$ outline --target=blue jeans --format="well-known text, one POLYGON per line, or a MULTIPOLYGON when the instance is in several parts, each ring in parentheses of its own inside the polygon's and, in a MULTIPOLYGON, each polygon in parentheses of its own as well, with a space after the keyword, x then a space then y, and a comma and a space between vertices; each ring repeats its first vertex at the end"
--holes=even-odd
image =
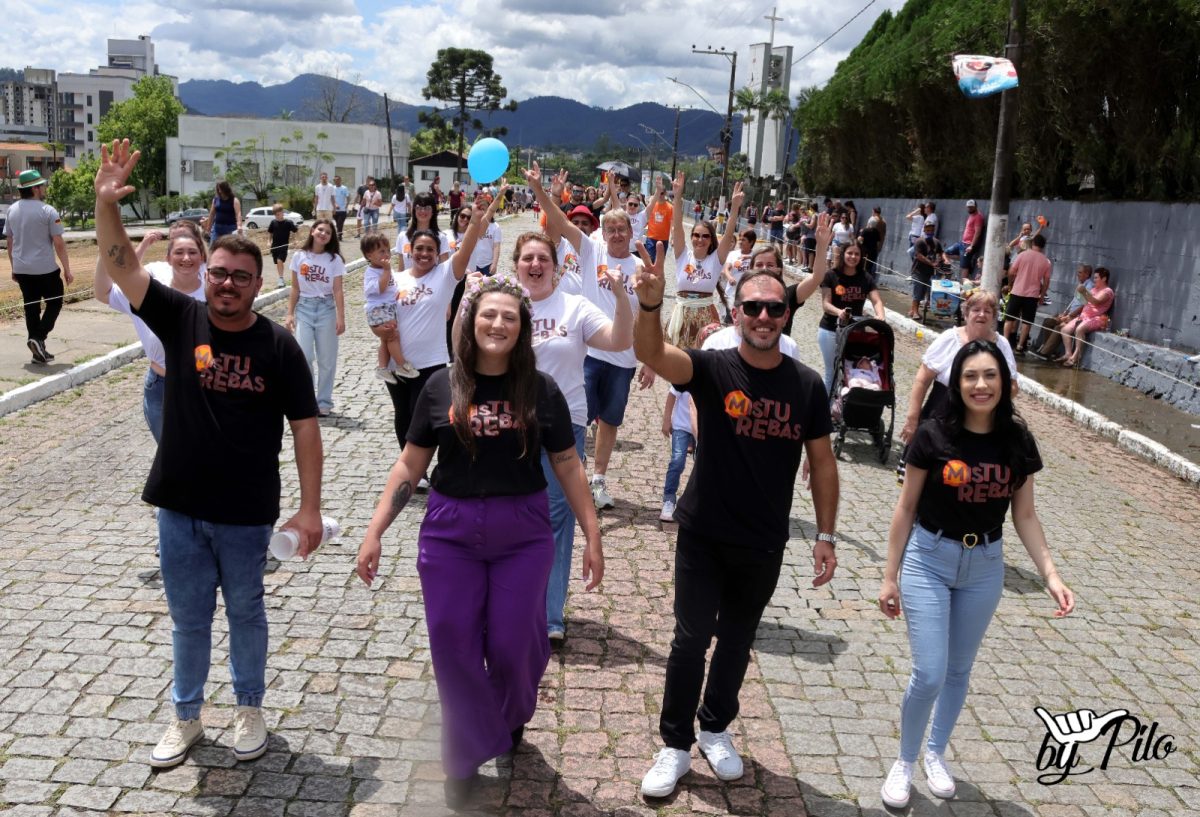
POLYGON ((264 694, 268 636, 263 577, 272 525, 239 526, 211 523, 160 507, 158 514, 160 563, 163 582, 173 626, 172 634, 174 669, 172 697, 178 719, 198 718, 205 697, 204 688, 210 665, 212 621, 216 610, 216 590, 220 587, 226 610, 229 632, 229 665, 238 706, 261 706, 264 694))
POLYGON ((364 232, 370 232, 378 228, 379 220, 379 208, 365 208, 363 211, 363 222, 364 232))
POLYGON ((817 340, 824 364, 824 383, 827 394, 831 394, 835 377, 835 363, 837 340, 837 332, 818 326, 817 335, 817 340))
MULTIPOLYGON (((647 236, 643 242, 652 261, 656 261, 657 244, 659 242, 647 236)), ((669 249, 669 241, 662 241, 665 248, 669 249)))
POLYGON ((145 420, 154 439, 157 444, 161 442, 163 407, 165 392, 165 377, 148 368, 144 379, 143 400, 143 412, 145 420))
POLYGON ((663 496, 664 500, 676 501, 680 479, 686 462, 689 446, 694 448, 695 440, 690 431, 673 429, 671 433, 671 456, 666 473, 663 490, 663 496))
MULTIPOLYGON (((548 485, 550 519, 555 545, 554 558, 549 577, 547 592, 547 631, 565 632, 564 613, 572 567, 573 544, 576 520, 560 484, 549 462, 548 454, 543 450, 541 457, 542 468, 548 485)), ((572 424, 577 451, 581 461, 585 459, 585 438, 586 430, 584 426, 572 424)))
POLYGON ((980 542, 972 549, 965 548, 959 540, 946 538, 915 524, 902 560, 900 582, 903 616, 907 625, 913 668, 901 709, 900 760, 915 762, 932 711, 934 717, 926 748, 943 754, 966 697, 970 672, 977 652, 1002 594, 1004 573, 1001 539, 980 542))
POLYGON ((319 409, 330 410, 333 406, 332 395, 336 370, 338 347, 338 337, 336 333, 336 307, 333 296, 325 297, 300 297, 296 309, 296 338, 311 369, 315 357, 317 365, 317 400, 319 409))
POLYGON ((403 215, 393 214, 393 220, 397 228, 397 232, 402 232, 407 229, 408 219, 408 214, 403 215))

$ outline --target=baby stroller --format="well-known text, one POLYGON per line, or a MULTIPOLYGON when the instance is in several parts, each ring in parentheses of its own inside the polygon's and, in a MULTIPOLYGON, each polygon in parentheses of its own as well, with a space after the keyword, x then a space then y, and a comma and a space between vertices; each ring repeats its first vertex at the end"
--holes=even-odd
POLYGON ((848 430, 869 432, 881 463, 887 463, 893 435, 895 411, 895 388, 893 371, 894 335, 891 326, 883 320, 868 318, 853 322, 838 331, 834 365, 835 371, 833 394, 831 398, 831 413, 836 433, 834 454, 840 456, 848 430), (848 362, 855 366, 861 364, 872 376, 862 377, 848 374, 848 362), (889 414, 886 424, 883 417, 885 408, 889 414))

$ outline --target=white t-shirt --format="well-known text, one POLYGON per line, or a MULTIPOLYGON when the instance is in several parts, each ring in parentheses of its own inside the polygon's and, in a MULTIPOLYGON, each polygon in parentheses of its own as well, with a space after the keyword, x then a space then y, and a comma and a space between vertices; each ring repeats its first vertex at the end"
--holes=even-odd
MULTIPOLYGON (((143 321, 133 313, 127 297, 115 283, 110 292, 108 305, 111 309, 129 315, 132 319, 136 334, 142 344, 146 357, 153 363, 165 369, 165 352, 162 343, 143 321)), ((153 262, 154 269, 148 264, 146 268, 154 278, 164 285, 170 287, 173 274, 169 265, 165 262, 153 262), (161 268, 165 266, 165 274, 161 268)), ((198 288, 189 294, 194 300, 206 302, 203 272, 202 272, 198 288)))
POLYGON ((323 298, 333 295, 333 279, 345 275, 345 264, 340 255, 332 255, 326 252, 316 253, 300 249, 292 257, 290 268, 296 275, 299 285, 299 295, 303 298, 323 298))
MULTIPOLYGON (((396 244, 394 246, 393 253, 402 256, 403 268, 407 270, 412 268, 411 247, 406 231, 400 231, 397 236, 396 244)), ((451 237, 447 231, 443 231, 439 233, 440 242, 439 251, 439 256, 452 252, 451 237)))
POLYGON ((923 235, 923 226, 925 221, 925 217, 919 213, 912 217, 910 228, 910 235, 918 238, 923 235))
POLYGON ((832 241, 833 245, 838 246, 848 244, 853 242, 853 228, 849 225, 838 222, 832 226, 832 241))
POLYGON ((922 225, 922 232, 925 225, 932 224, 934 225, 933 231, 933 235, 936 236, 939 222, 936 212, 926 216, 922 225))
POLYGON ((691 410, 691 400, 690 393, 686 391, 678 391, 673 386, 669 388, 669 393, 675 396, 676 400, 671 415, 671 424, 672 430, 679 430, 692 433, 691 410))
MULTIPOLYGON (((492 264, 494 248, 500 244, 502 240, 501 228, 495 222, 490 222, 478 240, 477 244, 471 255, 468 264, 468 269, 472 270, 492 264)), ((491 270, 492 274, 499 270, 491 270)))
POLYGON ((589 269, 594 274, 596 259, 595 244, 589 240, 582 242, 578 252, 565 237, 560 239, 557 249, 559 280, 556 290, 568 294, 583 295, 582 279, 583 269, 589 269))
POLYGON ((573 424, 582 426, 587 424, 587 402, 584 387, 583 364, 587 351, 587 340, 610 323, 598 307, 581 297, 557 290, 548 297, 532 304, 533 333, 532 338, 538 369, 554 379, 567 400, 573 424))
POLYGON ((332 184, 326 183, 324 184, 317 184, 314 189, 317 202, 316 210, 334 210, 334 194, 335 188, 332 184))
POLYGON ((378 190, 372 191, 368 189, 363 193, 361 204, 364 209, 377 210, 381 208, 382 204, 382 193, 378 190))
POLYGON ((447 261, 436 266, 422 277, 416 278, 407 270, 397 275, 397 300, 398 325, 404 357, 415 367, 421 369, 450 362, 446 339, 446 326, 447 310, 457 283, 454 276, 451 262, 447 261))
MULTIPOLYGON (((957 329, 948 329, 933 340, 922 357, 922 363, 935 373, 936 381, 949 388, 949 379, 953 361, 962 345, 959 341, 957 329)), ((1009 367, 1013 380, 1017 377, 1017 367, 1011 347, 1007 339, 999 333, 995 341, 1009 367)))
POLYGON ((374 307, 396 302, 396 298, 398 291, 395 274, 392 276, 387 287, 381 293, 379 285, 385 270, 376 267, 368 266, 364 273, 363 283, 364 291, 364 308, 366 312, 374 307))
MULTIPOLYGON (((719 350, 737 348, 740 344, 742 339, 735 326, 727 326, 715 332, 706 339, 701 348, 705 350, 719 350)), ((790 336, 781 334, 779 344, 781 353, 799 361, 798 346, 790 336)))
POLYGON ((633 241, 639 242, 643 241, 646 228, 648 223, 649 215, 647 208, 643 205, 635 215, 630 218, 632 230, 633 241))
POLYGON ((391 199, 392 215, 396 217, 403 217, 407 215, 408 201, 407 196, 402 200, 393 195, 391 199))
MULTIPOLYGON (((744 254, 739 249, 733 249, 727 257, 727 263, 730 267, 730 274, 733 280, 735 287, 745 273, 750 269, 752 262, 752 253, 744 254)), ((731 299, 733 295, 731 290, 729 295, 731 299)))
POLYGON ((709 254, 700 262, 696 261, 690 248, 684 248, 683 253, 676 258, 676 291, 688 291, 706 293, 712 292, 715 288, 720 275, 721 265, 715 252, 709 254))
MULTIPOLYGON (((620 267, 623 279, 623 288, 633 310, 639 309, 638 301, 634 288, 636 277, 637 260, 632 254, 625 258, 619 259, 609 254, 605 245, 593 241, 596 260, 594 275, 581 276, 584 297, 600 308, 611 321, 615 318, 616 304, 616 296, 610 287, 606 274, 608 268, 620 267)), ((637 361, 631 344, 627 349, 617 352, 602 351, 592 348, 588 348, 588 356, 622 368, 636 368, 637 361)))

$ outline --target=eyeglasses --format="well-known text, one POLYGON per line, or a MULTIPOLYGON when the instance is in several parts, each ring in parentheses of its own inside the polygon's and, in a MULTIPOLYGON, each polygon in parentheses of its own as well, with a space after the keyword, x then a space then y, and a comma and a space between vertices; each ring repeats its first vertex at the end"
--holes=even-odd
POLYGON ((711 239, 713 235, 706 233, 693 233, 691 236, 692 240, 699 239, 711 239))
POLYGON ((431 210, 433 209, 432 205, 416 205, 415 208, 417 210, 431 210))
POLYGON ((775 275, 781 275, 783 271, 782 268, 774 266, 756 266, 752 267, 752 271, 769 273, 775 275))
POLYGON ((640 208, 640 204, 634 202, 630 202, 626 204, 626 209, 636 209, 640 208))
POLYGON ((253 273, 241 270, 229 270, 219 267, 209 267, 207 270, 207 277, 209 281, 215 285, 223 284, 226 280, 231 280, 236 287, 242 288, 249 287, 254 281, 257 276, 253 273))
POLYGON ((747 300, 736 304, 742 311, 745 316, 759 318, 764 308, 769 318, 777 319, 783 317, 787 309, 787 304, 782 301, 771 301, 747 300))

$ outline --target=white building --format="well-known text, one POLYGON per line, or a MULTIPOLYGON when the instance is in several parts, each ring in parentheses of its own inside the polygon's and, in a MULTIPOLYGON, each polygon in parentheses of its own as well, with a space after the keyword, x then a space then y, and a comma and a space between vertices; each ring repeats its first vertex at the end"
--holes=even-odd
POLYGON ((461 163, 462 169, 458 176, 462 189, 467 189, 471 182, 471 177, 466 168, 466 156, 460 157, 457 152, 448 150, 413 159, 412 166, 411 181, 413 185, 414 195, 429 192, 435 178, 440 179, 440 189, 444 195, 450 192, 455 175, 455 169, 461 163))
MULTIPOLYGON (((783 175, 788 133, 792 123, 775 119, 756 111, 751 122, 743 124, 743 148, 750 163, 752 176, 777 177, 783 175), (756 165, 760 143, 761 147, 761 163, 756 165)), ((762 95, 771 90, 781 90, 791 98, 790 83, 793 50, 791 46, 774 46, 768 59, 768 43, 751 44, 751 71, 747 87, 762 95)), ((792 157, 794 161, 797 145, 792 145, 792 157)))
POLYGON ((9 135, 36 141, 50 141, 55 134, 57 111, 55 92, 55 72, 51 69, 25 67, 22 80, 0 82, 0 123, 9 135))
MULTIPOLYGON (((132 98, 134 83, 143 76, 160 74, 154 59, 154 45, 148 35, 141 35, 135 40, 111 39, 107 40, 107 64, 91 70, 86 74, 59 73, 57 81, 59 116, 59 140, 66 146, 67 157, 82 156, 99 151, 95 128, 114 103, 132 98)), ((171 76, 174 93, 178 96, 178 79, 171 76)))
MULTIPOLYGON (((340 176, 344 184, 353 190, 370 175, 382 179, 390 175, 387 129, 379 125, 180 115, 177 136, 167 138, 167 188, 173 193, 188 195, 211 190, 231 158, 255 164, 257 172, 269 178, 268 166, 276 166, 280 183, 307 186, 315 183, 322 171, 332 177, 340 176), (236 150, 235 143, 245 147, 251 139, 255 145, 255 151, 236 150)), ((396 175, 408 174, 410 135, 406 131, 392 128, 392 145, 396 175)))

